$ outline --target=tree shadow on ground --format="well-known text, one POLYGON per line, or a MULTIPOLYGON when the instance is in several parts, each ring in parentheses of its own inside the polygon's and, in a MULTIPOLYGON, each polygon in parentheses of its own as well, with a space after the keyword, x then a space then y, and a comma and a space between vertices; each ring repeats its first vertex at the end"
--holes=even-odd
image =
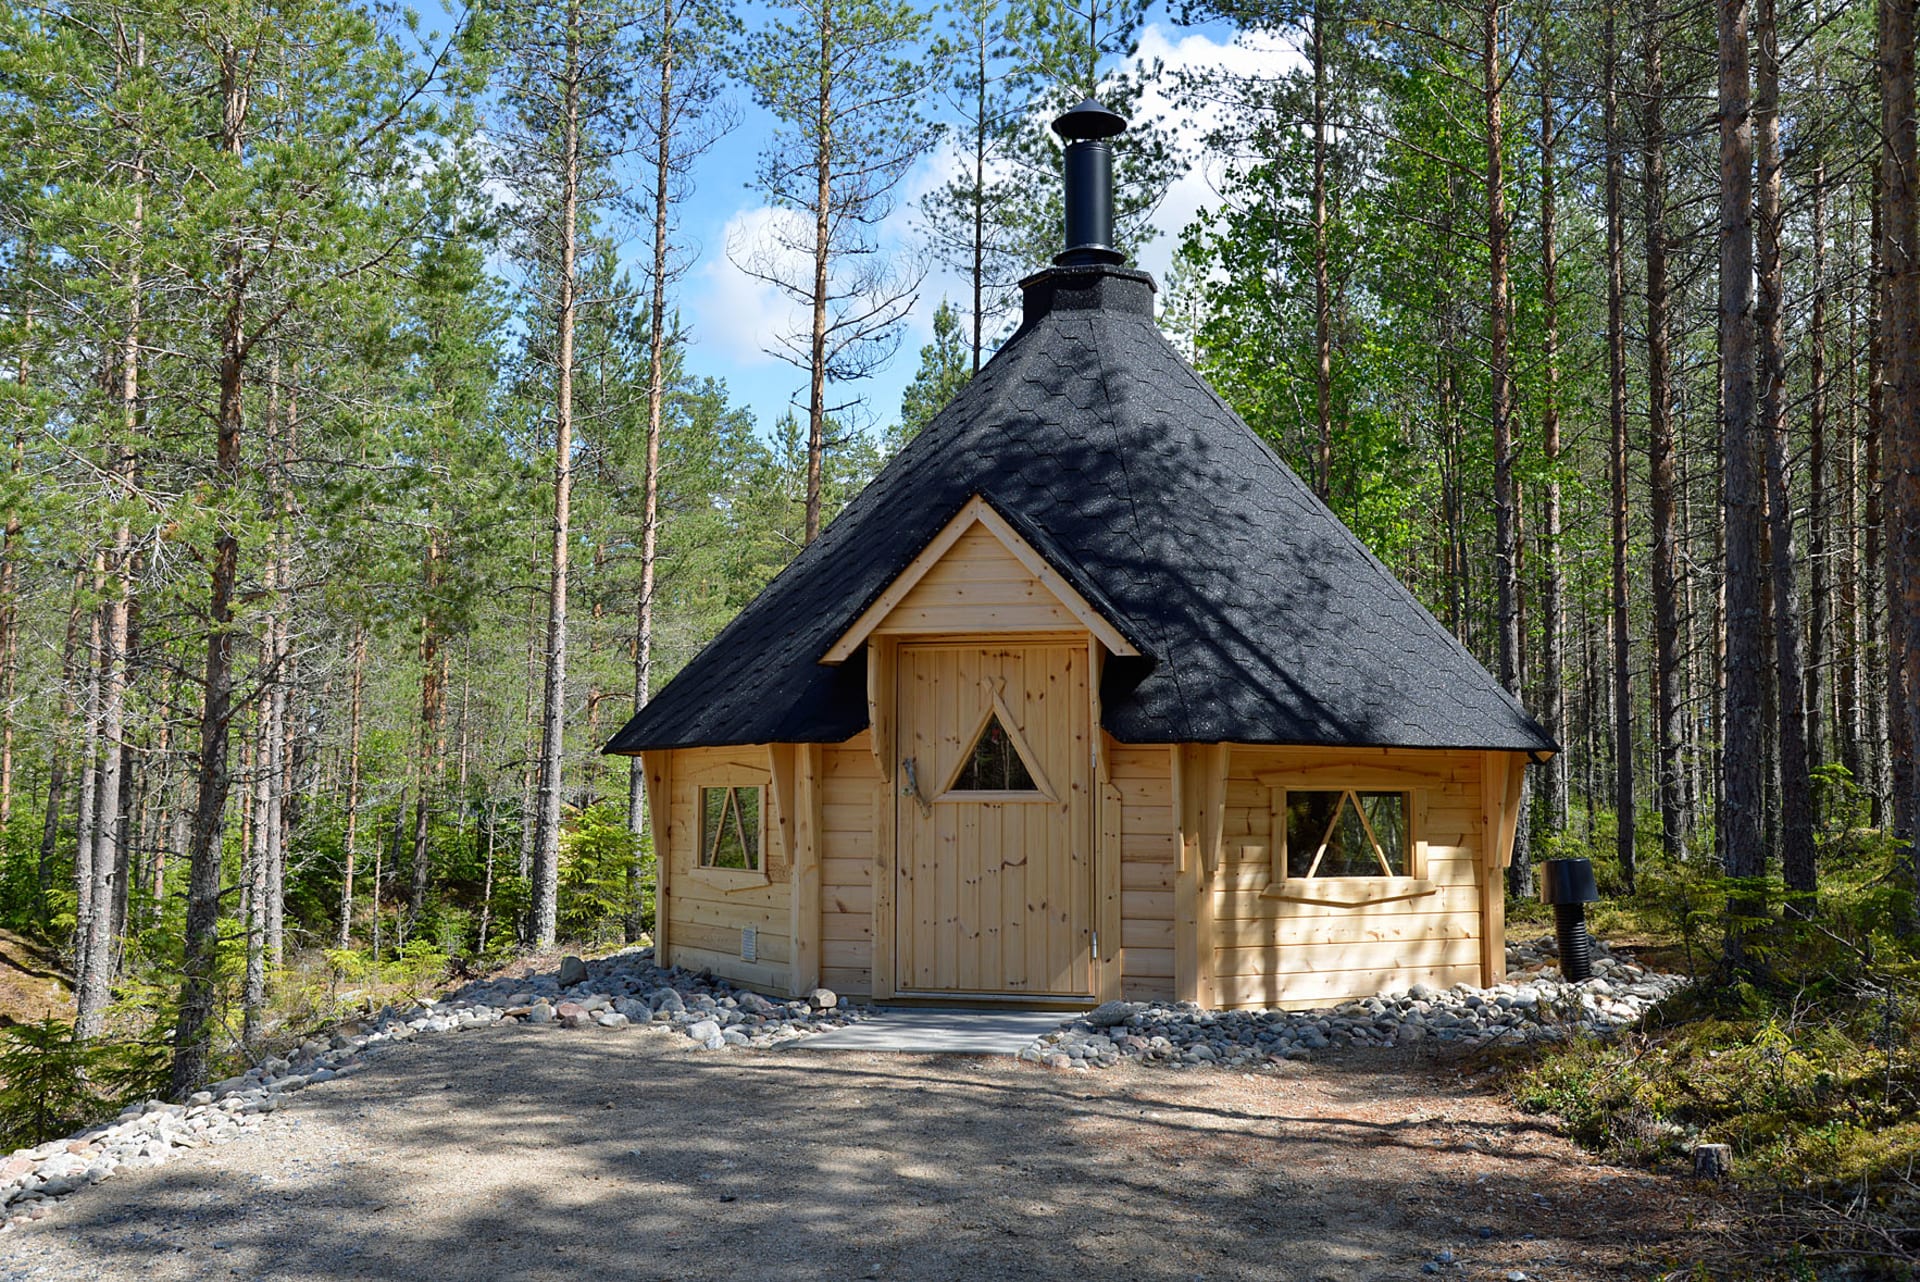
MULTIPOLYGON (((1706 1245, 1628 1198, 1557 1215, 1568 1173, 1566 1145, 1538 1128, 1515 1130, 1511 1116, 1438 1091, 1366 1093, 1366 1069, 1314 1070, 1310 1080, 1200 1072, 1076 1075, 960 1057, 697 1052, 658 1032, 572 1033, 513 1025, 394 1047, 351 1081, 302 1094, 249 1143, 91 1189, 9 1244, 0 1278, 49 1233, 104 1277, 602 1278, 611 1279, 1371 1278, 1414 1275, 1443 1248, 1477 1269, 1523 1267, 1533 1276, 1587 1277, 1581 1254, 1614 1255, 1624 1239, 1643 1242, 1643 1261, 1694 1256, 1706 1245)), ((1582 1166, 1572 1193, 1592 1192, 1582 1166)))

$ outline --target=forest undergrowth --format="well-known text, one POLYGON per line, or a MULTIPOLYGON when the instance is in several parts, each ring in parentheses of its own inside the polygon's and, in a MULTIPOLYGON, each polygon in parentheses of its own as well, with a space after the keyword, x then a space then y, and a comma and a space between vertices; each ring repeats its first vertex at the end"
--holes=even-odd
MULTIPOLYGON (((1508 1089, 1522 1109, 1557 1115, 1575 1141, 1610 1160, 1690 1175, 1696 1145, 1725 1143, 1732 1150, 1732 1182, 1762 1229, 1742 1248, 1755 1275, 1802 1277, 1912 1277, 1920 1264, 1920 956, 1896 927, 1915 906, 1897 886, 1900 850, 1866 820, 1856 791, 1830 778, 1831 819, 1821 837, 1822 886, 1816 898, 1786 896, 1777 880, 1742 882, 1720 876, 1709 852, 1695 862, 1646 866, 1630 893, 1597 847, 1593 852, 1605 895, 1594 916, 1595 933, 1655 964, 1692 974, 1696 982, 1649 1012, 1637 1029, 1614 1042, 1586 1039, 1518 1052, 1508 1064, 1508 1089), (1741 929, 1746 964, 1728 965, 1725 931, 1741 929)), ((1533 905, 1515 914, 1522 924, 1544 915, 1533 905)))
MULTIPOLYGON (((330 947, 318 932, 296 931, 284 965, 272 971, 250 1035, 242 1020, 247 938, 237 931, 222 939, 216 980, 220 996, 209 1081, 229 1076, 314 1036, 396 1004, 432 999, 448 987, 529 956, 515 928, 527 905, 525 878, 508 871, 483 878, 477 866, 470 876, 444 878, 440 894, 415 915, 404 902, 381 904, 360 921, 353 947, 330 947)), ((111 1116, 128 1104, 167 1096, 177 1009, 173 979, 180 963, 176 933, 159 930, 130 935, 102 1038, 78 1039, 67 1011, 0 1011, 0 1151, 35 1146, 111 1116)), ((563 833, 559 875, 559 926, 564 950, 594 954, 646 937, 652 926, 652 864, 649 844, 635 841, 614 807, 600 805, 571 816, 563 833)), ((56 890, 50 914, 16 914, 19 926, 55 956, 74 918, 56 890)), ((330 902, 339 895, 332 864, 317 862, 297 870, 288 895, 293 904, 330 902)))

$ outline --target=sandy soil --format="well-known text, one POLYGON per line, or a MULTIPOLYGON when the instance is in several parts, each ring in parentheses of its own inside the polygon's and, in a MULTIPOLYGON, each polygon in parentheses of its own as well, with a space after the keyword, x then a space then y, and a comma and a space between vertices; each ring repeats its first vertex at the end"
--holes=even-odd
POLYGON ((45 1017, 72 1018, 72 979, 60 969, 57 956, 29 939, 10 931, 0 930, 0 1025, 34 1022, 45 1017))
POLYGON ((998 1059, 788 1051, 705 1053, 666 1035, 507 1026, 393 1046, 359 1076, 301 1093, 254 1136, 80 1191, 46 1220, 0 1236, 0 1279, 364 1278, 425 1279, 1301 1279, 1417 1278, 1440 1251, 1455 1253, 1440 1277, 1578 1279, 1658 1276, 1725 1242, 1724 1212, 1674 1179, 1601 1166, 1448 1069, 1407 1056, 1364 1052, 1281 1076, 1121 1069, 1099 1074, 1060 1073, 998 1059))

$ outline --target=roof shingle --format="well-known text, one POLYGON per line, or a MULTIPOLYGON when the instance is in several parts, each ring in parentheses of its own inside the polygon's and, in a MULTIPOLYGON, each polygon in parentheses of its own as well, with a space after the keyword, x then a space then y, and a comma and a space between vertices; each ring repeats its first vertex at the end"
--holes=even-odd
POLYGON ((1101 691, 1104 728, 1123 743, 1210 742, 1554 750, 1550 736, 1230 409, 1164 339, 1153 320, 1151 278, 1115 267, 1054 267, 1027 280, 1023 326, 951 404, 908 444, 828 527, 606 746, 609 752, 768 742, 840 742, 866 727, 864 657, 828 667, 819 658, 971 496, 981 495, 1022 528, 1143 648, 1141 659, 1111 659, 1101 691))

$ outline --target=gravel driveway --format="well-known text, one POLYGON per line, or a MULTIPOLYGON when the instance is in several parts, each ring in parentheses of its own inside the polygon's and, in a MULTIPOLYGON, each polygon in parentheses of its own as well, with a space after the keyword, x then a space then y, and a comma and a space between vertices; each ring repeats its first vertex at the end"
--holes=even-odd
POLYGON ((670 1035, 535 1028, 514 1023, 392 1046, 354 1078, 297 1094, 253 1136, 79 1191, 48 1219, 0 1236, 0 1279, 352 1278, 427 1279, 1291 1279, 1643 1277, 1712 1249, 1723 1213, 1673 1180, 1594 1165, 1557 1136, 1436 1065, 1380 1050, 1258 1075, 1122 1068, 1071 1074, 998 1059, 788 1051, 705 1053, 670 1035))

